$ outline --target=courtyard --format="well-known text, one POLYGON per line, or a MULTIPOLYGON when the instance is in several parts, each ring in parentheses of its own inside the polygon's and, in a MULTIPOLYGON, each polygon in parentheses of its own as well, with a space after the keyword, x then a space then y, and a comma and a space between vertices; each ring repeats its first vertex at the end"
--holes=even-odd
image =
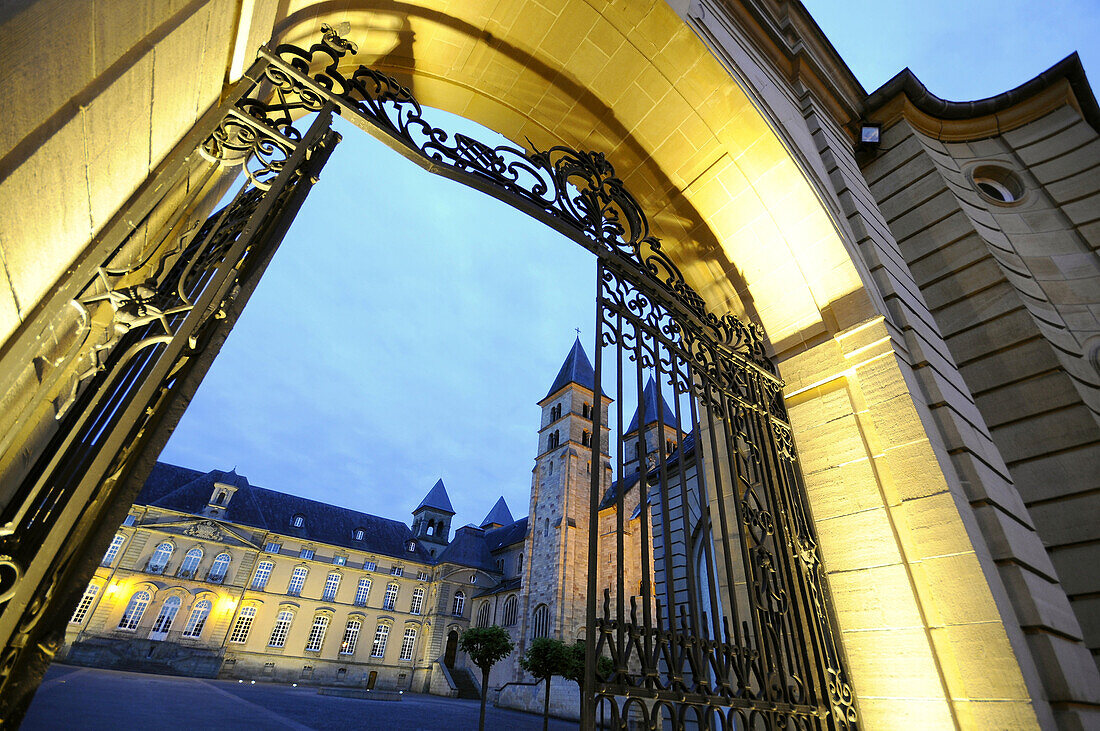
MULTIPOLYGON (((477 729, 480 703, 474 701, 408 693, 400 702, 353 699, 319 695, 316 687, 290 687, 284 685, 163 676, 60 665, 53 665, 47 672, 21 727, 24 731, 80 729, 89 731, 138 727, 152 729, 188 727, 212 731, 220 729, 292 729, 297 731, 331 729, 454 730, 477 729)), ((485 728, 517 731, 542 728, 541 716, 488 706, 485 728)), ((550 728, 559 731, 576 728, 576 723, 551 718, 550 728)))

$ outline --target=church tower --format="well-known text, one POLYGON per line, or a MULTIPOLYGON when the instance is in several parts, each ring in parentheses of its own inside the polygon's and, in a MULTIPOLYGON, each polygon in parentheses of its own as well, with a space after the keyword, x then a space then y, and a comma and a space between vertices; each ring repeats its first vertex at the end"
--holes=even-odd
MULTIPOLYGON (((450 523, 454 513, 451 503, 442 479, 439 479, 413 512, 412 532, 416 538, 422 541, 443 545, 448 545, 450 523)), ((434 549, 430 551, 435 556, 434 549)))
POLYGON ((613 400, 597 392, 593 367, 578 338, 573 345, 546 396, 539 402, 542 412, 536 461, 533 472, 526 560, 528 575, 524 577, 525 595, 520 652, 534 639, 545 635, 571 643, 580 636, 585 623, 587 584, 587 563, 591 470, 599 470, 603 492, 610 478, 608 409, 613 400), (595 407, 601 409, 600 459, 592 465, 593 416, 595 407))

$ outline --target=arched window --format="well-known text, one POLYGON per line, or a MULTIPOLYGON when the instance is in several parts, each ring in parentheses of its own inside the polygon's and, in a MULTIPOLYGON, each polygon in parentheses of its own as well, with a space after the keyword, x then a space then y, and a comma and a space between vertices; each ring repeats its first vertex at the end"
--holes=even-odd
POLYGON ((261 561, 258 565, 252 581, 251 588, 255 590, 264 590, 268 581, 275 563, 268 561, 261 561))
POLYGON ((189 638, 198 638, 201 634, 203 628, 212 608, 212 602, 208 599, 203 599, 195 604, 192 610, 181 636, 189 638))
POLYGON ((582 403, 582 418, 592 418, 592 406, 587 403, 582 403))
POLYGON ((410 660, 412 659, 416 636, 416 627, 406 627, 402 641, 399 660, 410 660))
POLYGON ((460 590, 454 594, 452 606, 452 615, 457 616, 462 616, 464 607, 465 597, 464 593, 460 590))
POLYGON ((423 588, 417 587, 413 592, 410 609, 410 613, 417 615, 421 614, 423 601, 425 592, 423 588))
POLYGON ((502 622, 503 626, 514 626, 518 619, 518 603, 516 595, 510 595, 505 600, 502 613, 502 622))
POLYGON ((269 641, 269 646, 274 647, 283 647, 285 643, 294 615, 293 611, 285 608, 278 613, 269 641))
POLYGON ((554 470, 553 460, 549 460, 548 463, 548 475, 552 475, 554 470))
POLYGON ((187 551, 184 559, 181 563, 177 575, 182 578, 193 578, 197 571, 200 562, 203 556, 202 548, 196 547, 187 551))
POLYGON ((233 627, 228 642, 240 644, 245 643, 247 639, 257 610, 254 605, 249 605, 242 608, 233 627))
POLYGON ((321 650, 328 625, 330 621, 330 616, 323 614, 316 615, 308 636, 305 650, 318 652, 321 650))
POLYGON ((215 505, 225 505, 227 493, 223 491, 218 494, 215 505))
POLYGON ((555 421, 561 418, 561 414, 562 408, 561 404, 555 404, 551 409, 551 414, 550 416, 551 422, 555 421))
POLYGON ((137 627, 151 599, 151 595, 147 592, 142 590, 133 594, 129 603, 126 608, 118 625, 119 629, 128 630, 135 630, 137 627))
POLYGON ((301 514, 297 514, 292 517, 291 522, 291 526, 296 528, 300 528, 304 527, 305 520, 305 516, 301 514))
POLYGON ((207 577, 209 581, 216 583, 221 583, 224 579, 231 561, 230 553, 220 553, 213 561, 207 577))
POLYGON ((86 617, 93 601, 98 592, 99 587, 94 584, 89 584, 86 589, 71 618, 69 623, 82 623, 86 617))
POLYGON ((549 636, 549 610, 546 604, 540 604, 534 611, 532 623, 532 631, 531 638, 536 639, 549 636))
POLYGON ((341 643, 339 654, 346 655, 350 655, 354 654, 361 627, 361 621, 356 618, 349 618, 346 623, 345 630, 341 643))
POLYGON ((434 520, 429 520, 427 529, 426 530, 426 535, 431 536, 435 535, 436 529, 436 525, 434 520))
POLYGON ((544 522, 544 529, 543 534, 544 536, 548 536, 549 528, 549 519, 545 517, 544 522))
POLYGON ((476 623, 476 627, 488 627, 490 618, 490 607, 488 601, 483 601, 479 608, 476 623))
POLYGON ((327 575, 322 597, 322 601, 334 601, 340 582, 342 576, 338 573, 334 572, 327 575))
POLYGON ((389 583, 384 596, 383 609, 388 610, 393 610, 395 605, 396 600, 398 593, 399 587, 397 583, 389 583))
POLYGON ((287 594, 294 596, 299 596, 304 585, 308 572, 307 567, 296 567, 293 571, 290 581, 288 585, 287 594))
POLYGON ((167 541, 159 544, 150 558, 148 565, 148 572, 159 574, 163 573, 170 559, 174 549, 173 545, 167 541))
POLYGON ((366 606, 371 586, 371 579, 367 578, 360 578, 357 585, 354 603, 359 606, 366 606))
POLYGON ((389 631, 389 625, 385 624, 378 624, 372 646, 371 657, 379 658, 384 657, 389 631))
POLYGON ((582 430, 582 446, 591 446, 591 433, 587 430, 582 430))
POLYGON ((180 607, 182 602, 180 598, 176 596, 172 596, 167 599, 162 606, 161 610, 154 622, 150 631, 153 634, 164 635, 169 632, 180 607))
POLYGON ((553 449, 558 447, 560 443, 560 434, 558 430, 555 430, 549 435, 548 440, 548 449, 553 449))
POLYGON ((104 566, 110 566, 114 560, 125 540, 125 537, 123 533, 117 533, 113 538, 111 543, 104 556, 101 563, 104 566))

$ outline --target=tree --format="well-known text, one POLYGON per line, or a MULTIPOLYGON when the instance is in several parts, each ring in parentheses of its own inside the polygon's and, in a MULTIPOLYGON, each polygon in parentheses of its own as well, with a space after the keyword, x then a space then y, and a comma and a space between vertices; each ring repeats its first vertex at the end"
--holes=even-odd
POLYGON ((479 724, 479 731, 484 731, 489 674, 492 666, 512 652, 514 646, 506 630, 497 625, 480 628, 469 628, 461 634, 459 645, 461 650, 468 654, 472 662, 482 670, 481 706, 479 724))
MULTIPOLYGON (((586 644, 584 640, 579 640, 569 648, 570 658, 566 673, 561 674, 567 679, 578 683, 578 691, 580 698, 580 707, 583 714, 584 704, 583 700, 586 651, 586 644)), ((602 655, 597 658, 597 676, 607 679, 612 673, 615 667, 610 658, 602 655)))
POLYGON ((563 641, 549 638, 540 638, 533 641, 520 663, 523 668, 537 678, 544 679, 546 684, 545 690, 543 731, 547 731, 548 726, 550 687, 551 677, 555 675, 564 677, 569 670, 572 662, 571 650, 563 641))

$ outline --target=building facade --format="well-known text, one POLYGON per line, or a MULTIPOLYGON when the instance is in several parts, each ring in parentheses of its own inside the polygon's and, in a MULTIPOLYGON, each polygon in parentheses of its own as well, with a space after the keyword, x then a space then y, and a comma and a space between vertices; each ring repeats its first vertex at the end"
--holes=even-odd
MULTIPOLYGON (((800 2, 785 0, 682 0, 593 4, 577 0, 399 4, 197 0, 172 11, 75 4, 60 16, 52 2, 33 0, 0 12, 0 37, 25 42, 0 75, 6 103, 0 150, 0 245, 6 272, 0 291, 0 508, 0 716, 18 719, 50 658, 69 636, 72 653, 96 651, 93 632, 74 637, 73 607, 113 633, 141 612, 138 627, 199 636, 231 635, 245 606, 259 617, 241 650, 188 661, 203 674, 226 659, 283 667, 266 646, 281 611, 292 615, 286 674, 330 666, 304 661, 314 626, 336 660, 355 604, 321 601, 329 574, 338 573, 337 599, 369 574, 353 558, 416 563, 398 543, 360 551, 344 537, 296 534, 286 523, 232 522, 240 487, 218 519, 213 476, 186 509, 143 507, 159 529, 118 525, 158 470, 155 457, 242 309, 263 266, 239 270, 186 319, 168 272, 238 175, 242 161, 211 160, 205 146, 248 82, 247 72, 261 44, 311 46, 328 25, 363 46, 340 63, 348 76, 362 63, 392 75, 423 104, 469 117, 506 137, 543 150, 559 145, 607 153, 689 286, 716 316, 732 314, 760 326, 779 374, 860 722, 864 728, 1088 728, 1100 718, 1100 416, 1100 110, 1075 55, 1021 85, 989 99, 955 102, 938 98, 906 71, 874 92, 863 89, 800 2), (142 373, 123 372, 118 344, 136 323, 166 331, 142 373), (284 542, 264 591, 249 588, 267 540, 284 542), (174 329, 135 304, 153 292, 174 312, 174 329), (304 592, 313 604, 287 593, 297 568, 307 569, 304 592), (222 554, 230 555, 222 584, 205 580, 222 554), (94 565, 122 531, 112 568, 94 565), (311 540, 328 563, 300 557, 311 540), (109 575, 145 587, 110 590, 109 575), (352 569, 330 562, 345 551, 352 569)), ((573 558, 584 528, 574 487, 585 469, 583 418, 556 414, 552 398, 540 443, 526 551, 573 558)), ((578 575, 565 565, 551 571, 516 619, 571 636, 578 575)), ((399 576, 396 609, 366 616, 355 643, 362 654, 383 621, 389 623, 387 654, 418 620, 403 605, 419 582, 399 576)), ((426 505, 413 531, 421 567, 438 566, 450 516, 426 505)), ((448 628, 417 628, 413 661, 394 660, 395 685, 404 665, 445 655, 448 628)), ((453 581, 434 595, 451 597, 478 562, 455 561, 453 581)), ((533 560, 524 552, 523 566, 483 591, 529 577, 533 560)), ((510 617, 508 589, 478 599, 510 617)), ((489 548, 485 572, 497 576, 489 548)))

